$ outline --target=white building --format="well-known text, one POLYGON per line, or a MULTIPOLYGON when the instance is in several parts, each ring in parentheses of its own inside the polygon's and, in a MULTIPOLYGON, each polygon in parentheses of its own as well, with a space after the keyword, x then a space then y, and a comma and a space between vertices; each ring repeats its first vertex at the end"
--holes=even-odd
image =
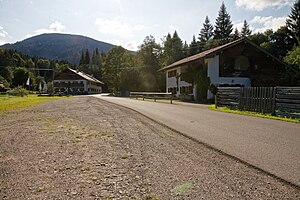
MULTIPOLYGON (((166 71, 166 91, 174 93, 178 98, 179 96, 192 97, 196 100, 197 92, 196 85, 191 83, 186 82, 183 78, 182 74, 186 73, 187 69, 192 68, 197 68, 199 69, 204 66, 207 66, 207 75, 210 79, 210 83, 216 86, 241 86, 245 87, 258 86, 274 86, 280 84, 280 69, 286 66, 284 63, 269 53, 246 38, 243 38, 217 47, 178 61, 170 65, 165 67, 159 71, 166 71)), ((212 93, 208 90, 207 95, 208 99, 213 97, 212 93)))
POLYGON ((53 83, 54 89, 54 93, 59 93, 80 94, 92 94, 101 93, 102 91, 102 86, 104 83, 89 75, 79 71, 69 68, 68 68, 54 77, 53 83))

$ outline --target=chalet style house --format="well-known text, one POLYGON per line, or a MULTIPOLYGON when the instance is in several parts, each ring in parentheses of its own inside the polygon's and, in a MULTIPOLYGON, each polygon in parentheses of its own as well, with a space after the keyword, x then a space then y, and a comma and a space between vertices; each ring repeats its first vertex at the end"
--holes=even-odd
MULTIPOLYGON (((211 84, 218 86, 240 86, 244 87, 259 86, 275 86, 281 84, 281 78, 280 74, 281 70, 285 68, 286 64, 246 38, 243 38, 226 44, 200 53, 183 59, 163 68, 159 71, 166 71, 166 90, 173 93, 178 97, 181 95, 187 95, 196 99, 196 85, 184 81, 181 75, 191 68, 207 66, 207 75, 210 79, 211 84)), ((208 90, 207 97, 209 99, 213 97, 212 93, 208 90)))
POLYGON ((101 93, 102 91, 102 86, 104 83, 89 75, 79 71, 69 68, 68 68, 55 76, 53 81, 54 93, 59 94, 59 93, 78 94, 94 94, 101 93))

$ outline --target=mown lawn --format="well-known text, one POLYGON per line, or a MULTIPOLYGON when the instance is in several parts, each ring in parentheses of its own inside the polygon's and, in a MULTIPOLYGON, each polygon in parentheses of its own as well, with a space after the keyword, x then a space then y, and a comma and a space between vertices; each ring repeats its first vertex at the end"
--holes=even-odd
POLYGON ((36 95, 30 95, 23 97, 19 97, 3 95, 0 95, 0 113, 9 111, 21 108, 23 108, 35 105, 41 103, 53 100, 64 98, 65 97, 39 97, 36 95))

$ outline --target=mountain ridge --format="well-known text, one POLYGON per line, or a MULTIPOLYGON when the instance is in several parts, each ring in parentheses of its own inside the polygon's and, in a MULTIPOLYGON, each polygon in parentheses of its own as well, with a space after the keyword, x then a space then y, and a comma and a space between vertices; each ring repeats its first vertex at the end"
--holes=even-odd
POLYGON ((98 48, 99 52, 106 53, 115 45, 97 40, 86 36, 72 34, 52 33, 45 33, 40 35, 34 36, 12 44, 5 44, 1 46, 3 48, 16 50, 24 54, 31 56, 35 56, 42 57, 53 60, 62 60, 67 61, 73 64, 78 64, 81 57, 82 52, 84 52, 88 49, 91 57, 94 50, 98 48))

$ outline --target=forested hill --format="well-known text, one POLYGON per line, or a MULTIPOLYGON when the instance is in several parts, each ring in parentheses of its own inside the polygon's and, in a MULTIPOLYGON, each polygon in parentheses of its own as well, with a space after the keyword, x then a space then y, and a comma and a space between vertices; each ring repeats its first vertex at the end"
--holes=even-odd
POLYGON ((49 34, 44 34, 32 37, 16 43, 12 44, 6 44, 2 46, 4 48, 17 50, 17 51, 30 56, 35 56, 42 57, 54 60, 64 60, 74 64, 78 64, 81 57, 82 52, 88 50, 92 53, 97 47, 100 52, 106 53, 114 46, 111 44, 95 40, 91 38, 83 36, 66 34, 51 33, 49 34))

